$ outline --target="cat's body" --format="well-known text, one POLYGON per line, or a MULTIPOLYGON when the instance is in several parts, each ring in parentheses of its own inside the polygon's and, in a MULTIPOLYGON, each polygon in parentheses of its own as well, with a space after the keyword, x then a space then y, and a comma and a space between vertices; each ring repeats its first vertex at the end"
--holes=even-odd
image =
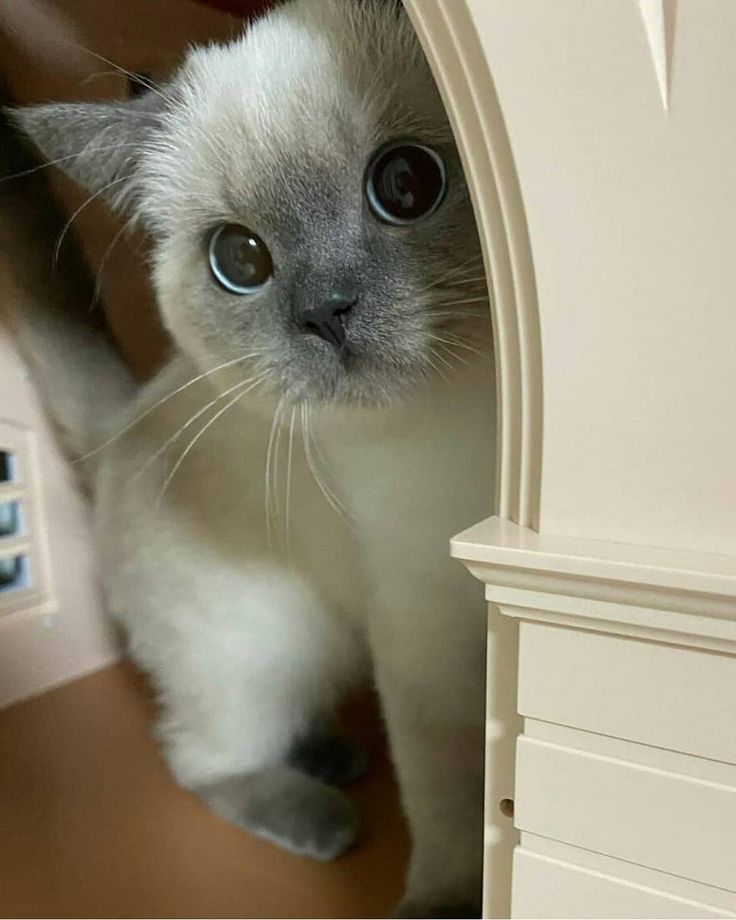
MULTIPOLYGON (((163 315, 179 348, 171 363, 145 388, 135 386, 105 344, 63 316, 36 314, 20 336, 73 453, 95 452, 84 463, 92 487, 101 564, 109 609, 125 627, 132 656, 153 680, 162 707, 157 733, 174 776, 226 818, 298 852, 324 859, 336 856, 356 839, 355 817, 347 797, 326 783, 354 774, 357 762, 330 736, 329 717, 344 691, 372 672, 381 698, 414 845, 404 912, 416 916, 478 904, 481 865, 484 626, 482 591, 448 554, 448 536, 490 510, 494 420, 489 323, 473 217, 445 115, 408 23, 373 0, 300 0, 259 25, 239 44, 194 53, 168 98, 131 102, 131 111, 49 107, 21 115, 22 124, 47 152, 68 155, 67 121, 88 145, 68 170, 97 189, 120 187, 156 240, 155 279, 163 315), (409 136, 438 147, 450 182, 420 219, 385 225, 364 204, 364 175, 374 151, 409 136), (219 291, 205 265, 213 228, 247 220, 269 244, 274 265, 265 283, 244 298, 219 291), (111 142, 125 128, 141 149, 117 155, 111 142), (339 290, 341 307, 314 321, 315 309, 339 290), (50 370, 59 340, 68 345, 68 367, 50 370), (237 80, 252 88, 255 102, 240 98, 237 80)), ((425 178, 435 168, 420 150, 425 178)))
MULTIPOLYGON (((173 773, 185 787, 201 790, 214 780, 287 762, 295 741, 309 735, 314 721, 328 716, 344 691, 368 675, 371 661, 391 731, 412 748, 396 762, 407 790, 415 771, 432 786, 431 805, 451 814, 449 826, 421 800, 410 815, 421 838, 444 838, 431 871, 433 883, 467 838, 463 858, 472 878, 478 872, 478 838, 467 830, 479 822, 479 784, 483 766, 478 747, 483 721, 484 621, 478 587, 448 555, 447 538, 477 513, 479 497, 490 502, 488 460, 493 418, 486 400, 489 366, 449 383, 439 380, 415 400, 389 411, 329 409, 311 414, 305 454, 301 417, 285 413, 279 450, 271 446, 272 496, 270 542, 264 490, 275 403, 250 394, 202 435, 159 498, 181 445, 140 475, 141 465, 216 394, 202 381, 141 423, 101 462, 96 480, 99 544, 111 612, 125 625, 132 657, 152 676, 164 706, 158 733, 173 773), (335 508, 317 484, 306 457, 334 497, 335 508), (437 760, 446 761, 432 779, 437 760)), ((195 372, 180 360, 154 381, 133 411, 139 413, 191 379, 195 372)), ((325 841, 307 840, 298 848, 317 857, 336 855, 331 835, 325 841)))

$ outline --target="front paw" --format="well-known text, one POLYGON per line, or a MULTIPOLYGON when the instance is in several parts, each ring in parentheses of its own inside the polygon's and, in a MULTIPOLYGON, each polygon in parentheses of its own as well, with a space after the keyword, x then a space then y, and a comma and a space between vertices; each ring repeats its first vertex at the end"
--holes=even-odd
POLYGON ((358 817, 352 802, 340 791, 294 769, 283 767, 274 767, 243 776, 232 777, 197 789, 198 794, 219 816, 268 841, 293 853, 322 861, 335 859, 351 847, 358 837, 358 817))

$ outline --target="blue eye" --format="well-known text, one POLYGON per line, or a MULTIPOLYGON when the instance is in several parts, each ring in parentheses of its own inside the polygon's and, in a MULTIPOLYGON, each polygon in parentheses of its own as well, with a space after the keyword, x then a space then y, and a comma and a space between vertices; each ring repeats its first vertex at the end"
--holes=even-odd
POLYGON ((235 224, 223 224, 215 229, 210 238, 208 252, 210 270, 216 281, 228 292, 238 295, 255 294, 266 284, 273 274, 273 265, 270 253, 265 243, 254 232, 243 226, 235 224))
POLYGON ((447 175, 444 161, 438 152, 424 145, 406 142, 400 142, 380 148, 369 165, 366 175, 365 191, 368 202, 375 215, 384 222, 396 225, 407 225, 431 214, 442 204, 447 190, 447 175))

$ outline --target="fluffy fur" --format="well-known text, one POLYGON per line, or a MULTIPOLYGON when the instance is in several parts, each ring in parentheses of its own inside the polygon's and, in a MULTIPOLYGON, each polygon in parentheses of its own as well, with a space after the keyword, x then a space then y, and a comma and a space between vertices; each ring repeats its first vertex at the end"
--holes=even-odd
POLYGON ((30 319, 18 332, 43 387, 50 340, 62 334, 74 359, 56 359, 75 383, 64 398, 57 380, 45 387, 50 406, 65 427, 72 452, 95 452, 85 463, 94 494, 100 558, 110 611, 125 626, 131 655, 152 678, 160 698, 158 736, 173 775, 229 820, 303 854, 331 859, 353 843, 357 833, 356 817, 345 795, 326 783, 355 774, 355 760, 324 726, 344 691, 372 671, 380 696, 414 843, 402 913, 413 916, 477 910, 480 894, 482 835, 484 608, 481 590, 448 555, 448 536, 490 510, 494 419, 488 308, 472 211, 446 115, 411 27, 393 5, 371 0, 296 0, 257 22, 233 45, 195 49, 170 85, 116 106, 47 106, 19 112, 19 121, 44 152, 95 193, 104 194, 147 226, 154 244, 153 274, 162 314, 176 344, 176 355, 154 381, 136 391, 110 351, 90 346, 82 321, 51 324, 30 319), (440 150, 449 172, 448 197, 436 213, 406 228, 381 225, 365 206, 364 171, 374 151, 384 143, 409 136, 440 150), (236 298, 212 282, 205 243, 214 225, 232 221, 250 226, 270 245, 275 277, 259 294, 236 298), (347 323, 347 348, 341 352, 294 327, 293 310, 347 284, 359 300, 347 323))

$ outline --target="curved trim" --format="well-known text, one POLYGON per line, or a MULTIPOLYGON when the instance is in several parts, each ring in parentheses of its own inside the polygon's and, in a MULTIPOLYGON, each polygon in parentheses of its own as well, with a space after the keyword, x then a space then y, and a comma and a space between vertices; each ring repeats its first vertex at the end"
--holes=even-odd
POLYGON ((523 526, 539 529, 542 432, 542 391, 541 348, 535 276, 525 213, 508 137, 489 67, 466 0, 405 0, 405 4, 432 68, 446 106, 462 158, 480 232, 489 287, 496 356, 499 411, 496 482, 498 516, 523 526))

